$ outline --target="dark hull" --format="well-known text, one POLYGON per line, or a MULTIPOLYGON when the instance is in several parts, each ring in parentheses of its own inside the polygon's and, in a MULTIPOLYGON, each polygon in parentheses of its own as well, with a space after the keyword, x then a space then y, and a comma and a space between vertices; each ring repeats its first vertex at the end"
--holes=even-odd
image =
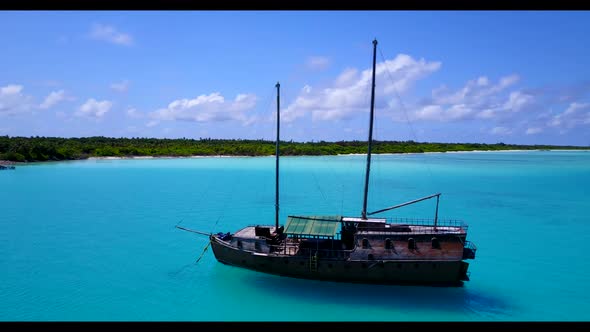
POLYGON ((281 255, 269 255, 237 249, 213 236, 209 239, 215 256, 218 261, 225 264, 271 274, 290 277, 318 280, 355 283, 414 285, 447 286, 463 286, 462 280, 466 280, 466 272, 468 264, 460 260, 456 261, 395 260, 387 261, 360 261, 337 259, 320 258, 316 265, 310 257, 281 255))

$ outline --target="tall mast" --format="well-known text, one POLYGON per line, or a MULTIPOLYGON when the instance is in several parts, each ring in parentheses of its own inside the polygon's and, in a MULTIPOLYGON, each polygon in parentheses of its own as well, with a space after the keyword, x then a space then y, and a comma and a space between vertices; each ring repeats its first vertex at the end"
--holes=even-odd
POLYGON ((376 52, 377 42, 376 38, 373 42, 374 49, 373 50, 373 64, 372 79, 371 94, 370 117, 369 134, 368 143, 368 147, 367 160, 365 182, 364 193, 363 208, 361 218, 367 220, 367 206, 368 190, 370 169, 371 157, 372 139, 373 127, 374 111, 375 89, 376 60, 376 52))
POLYGON ((277 126, 276 149, 276 190, 275 213, 275 221, 276 231, 279 227, 279 140, 280 134, 279 136, 280 130, 280 84, 278 81, 276 85, 277 91, 277 126))

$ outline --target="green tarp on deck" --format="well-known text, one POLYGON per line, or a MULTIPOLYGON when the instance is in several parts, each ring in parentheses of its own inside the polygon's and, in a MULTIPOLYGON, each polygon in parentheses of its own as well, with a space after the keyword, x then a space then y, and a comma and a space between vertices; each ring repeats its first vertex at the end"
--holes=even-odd
POLYGON ((340 225, 341 217, 339 216, 290 216, 287 218, 287 222, 284 233, 289 235, 308 236, 330 237, 334 237, 336 234, 340 225))

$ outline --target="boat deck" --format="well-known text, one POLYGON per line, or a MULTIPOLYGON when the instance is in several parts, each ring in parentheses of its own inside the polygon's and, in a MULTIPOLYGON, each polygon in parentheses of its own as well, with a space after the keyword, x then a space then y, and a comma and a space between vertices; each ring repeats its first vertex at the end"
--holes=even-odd
MULTIPOLYGON (((238 231, 234 234, 233 233, 233 237, 237 238, 248 239, 258 239, 263 237, 257 236, 255 234, 255 226, 248 226, 238 231)), ((262 226, 265 227, 270 227, 270 231, 272 234, 275 230, 275 226, 262 226)))

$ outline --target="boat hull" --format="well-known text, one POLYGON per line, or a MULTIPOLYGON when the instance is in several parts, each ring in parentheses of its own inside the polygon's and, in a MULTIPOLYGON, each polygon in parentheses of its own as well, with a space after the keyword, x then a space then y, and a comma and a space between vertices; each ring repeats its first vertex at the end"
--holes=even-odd
POLYGON ((260 272, 289 277, 340 282, 379 284, 385 284, 445 286, 462 286, 466 278, 468 264, 460 260, 451 261, 447 260, 383 260, 365 261, 321 258, 316 261, 311 257, 292 255, 268 254, 238 249, 212 235, 210 241, 216 259, 221 263, 260 272))

